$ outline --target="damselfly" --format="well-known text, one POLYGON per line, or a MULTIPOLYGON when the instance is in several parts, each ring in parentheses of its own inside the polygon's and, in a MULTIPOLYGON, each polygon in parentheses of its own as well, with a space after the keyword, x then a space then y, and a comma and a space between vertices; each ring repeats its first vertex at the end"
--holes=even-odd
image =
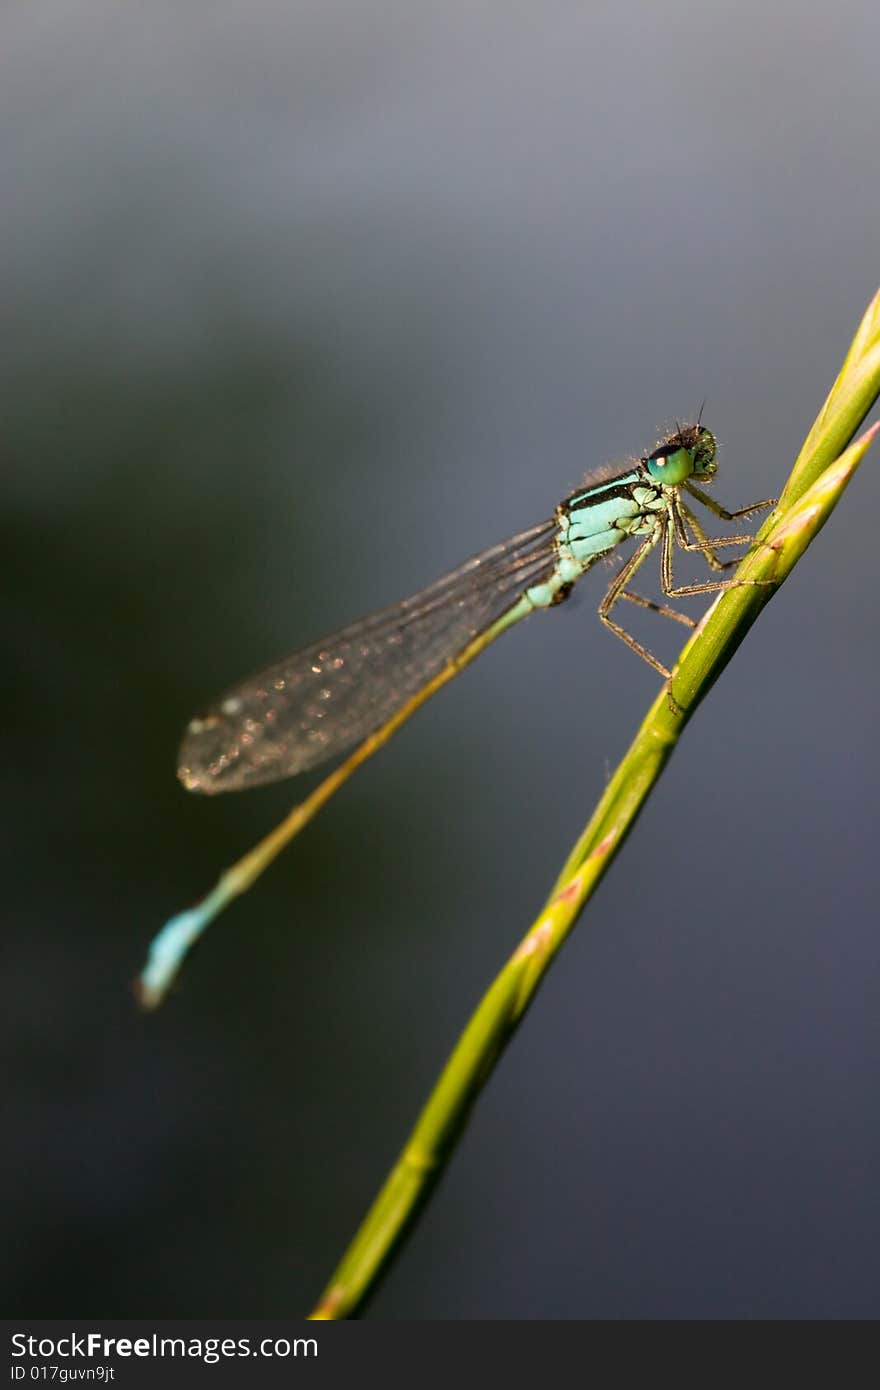
POLYGON ((670 433, 655 449, 620 472, 593 477, 557 507, 553 517, 480 554, 418 594, 308 646, 239 685, 189 723, 181 748, 178 775, 188 789, 209 793, 246 788, 306 771, 358 744, 354 750, 267 838, 222 876, 213 890, 195 907, 171 919, 153 943, 141 983, 141 996, 148 1006, 160 1001, 189 946, 230 900, 243 892, 337 790, 431 695, 463 669, 498 636, 530 613, 562 603, 583 573, 631 538, 639 542, 613 579, 598 609, 601 621, 667 680, 670 672, 611 615, 620 599, 694 627, 694 620, 678 610, 633 593, 627 585, 652 551, 659 547, 661 589, 669 599, 724 590, 739 581, 719 579, 676 586, 672 575, 675 548, 700 554, 715 573, 737 563, 718 559, 717 549, 751 542, 745 533, 708 538, 684 494, 727 522, 773 505, 771 499, 729 512, 697 485, 712 480, 717 470, 715 437, 699 422, 670 433))

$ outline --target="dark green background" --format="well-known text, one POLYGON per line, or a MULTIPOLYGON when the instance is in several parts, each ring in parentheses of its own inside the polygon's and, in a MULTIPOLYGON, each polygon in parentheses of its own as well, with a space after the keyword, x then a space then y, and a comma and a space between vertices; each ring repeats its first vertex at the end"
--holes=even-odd
MULTIPOLYGON (((400 735, 211 934, 163 1012, 139 1017, 128 991, 152 932, 278 819, 300 784, 215 801, 185 797, 174 779, 175 746, 186 719, 219 689, 302 642, 423 585, 479 548, 544 517, 590 468, 642 449, 701 402, 722 446, 718 495, 735 506, 778 490, 880 276, 877 58, 880 24, 874 0, 838 4, 275 3, 7 5, 0 19, 0 466, 7 711, 4 723, 4 1311, 39 1316, 300 1315, 316 1295, 363 1214, 469 1010, 528 924, 658 683, 594 618, 604 576, 590 576, 570 604, 515 631, 400 735)), ((489 1087, 436 1200, 369 1310, 377 1318, 876 1317, 880 1282, 876 600, 880 457, 869 456, 840 508, 710 697, 489 1087)))

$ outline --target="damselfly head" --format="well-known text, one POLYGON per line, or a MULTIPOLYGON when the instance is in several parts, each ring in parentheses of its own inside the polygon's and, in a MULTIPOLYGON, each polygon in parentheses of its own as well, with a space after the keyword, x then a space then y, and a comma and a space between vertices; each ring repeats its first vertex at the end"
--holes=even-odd
POLYGON ((699 424, 680 428, 667 438, 648 456, 642 462, 652 480, 671 487, 679 486, 689 478, 702 481, 710 481, 717 471, 715 438, 710 431, 699 424))

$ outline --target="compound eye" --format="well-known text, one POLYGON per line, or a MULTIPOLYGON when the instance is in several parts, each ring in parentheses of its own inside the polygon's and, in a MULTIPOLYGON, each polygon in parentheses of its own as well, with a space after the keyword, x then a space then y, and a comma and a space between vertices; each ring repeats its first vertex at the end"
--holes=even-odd
POLYGON ((666 486, 677 486, 694 472, 694 455, 692 451, 680 446, 672 449, 667 446, 661 446, 645 460, 645 465, 652 479, 666 486))

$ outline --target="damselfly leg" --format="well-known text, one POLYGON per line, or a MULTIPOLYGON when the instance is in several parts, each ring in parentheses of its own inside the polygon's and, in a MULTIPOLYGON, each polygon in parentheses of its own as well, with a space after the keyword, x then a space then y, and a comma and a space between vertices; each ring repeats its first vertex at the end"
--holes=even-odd
MULTIPOLYGON (((661 545, 661 588, 666 597, 677 598, 720 592, 737 587, 749 587, 757 582, 746 580, 712 580, 700 583, 676 586, 673 577, 673 555, 676 544, 683 551, 702 555, 709 567, 716 571, 728 569, 740 563, 740 556, 730 561, 720 561, 715 553, 716 548, 751 545, 755 538, 750 534, 708 538, 696 516, 676 492, 669 497, 667 510, 658 514, 656 527, 629 558, 612 581, 598 610, 601 621, 666 680, 672 674, 642 643, 609 616, 618 600, 623 599, 694 628, 695 620, 673 608, 658 604, 632 592, 625 586, 657 545, 661 545), (685 525, 689 523, 697 538, 696 543, 689 539, 685 525)), ((731 512, 721 506, 700 489, 684 484, 717 515, 725 520, 733 520, 775 505, 775 499, 768 499, 731 512)))

